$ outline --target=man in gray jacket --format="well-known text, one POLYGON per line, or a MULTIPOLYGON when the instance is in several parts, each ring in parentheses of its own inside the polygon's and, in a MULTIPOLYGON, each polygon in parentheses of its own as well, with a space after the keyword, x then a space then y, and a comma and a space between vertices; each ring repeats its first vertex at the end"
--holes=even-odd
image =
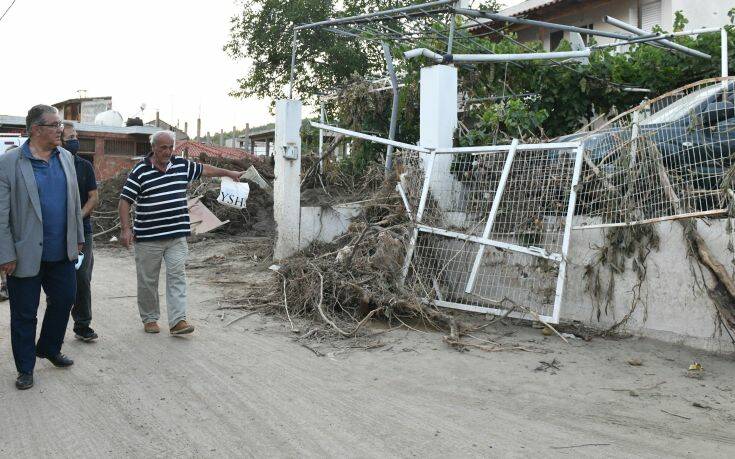
POLYGON ((37 105, 30 109, 26 118, 26 124, 29 140, 20 147, 12 149, 0 157, 0 270, 8 275, 7 284, 10 300, 12 350, 18 374, 15 387, 22 390, 33 386, 33 373, 36 357, 45 358, 58 367, 68 367, 74 362, 60 352, 76 290, 75 264, 84 241, 84 234, 76 174, 72 154, 60 147, 63 125, 56 109, 46 105, 37 105), (35 342, 38 307, 42 287, 49 300, 39 339, 35 342))

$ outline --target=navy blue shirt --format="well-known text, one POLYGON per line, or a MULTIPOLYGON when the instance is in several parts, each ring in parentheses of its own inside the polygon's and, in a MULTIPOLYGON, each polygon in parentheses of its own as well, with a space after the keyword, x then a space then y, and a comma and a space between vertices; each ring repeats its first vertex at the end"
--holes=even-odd
MULTIPOLYGON (((82 208, 85 206, 89 198, 89 192, 97 189, 96 176, 95 178, 94 168, 91 162, 74 154, 74 161, 76 172, 80 198, 80 203, 82 208)), ((84 217, 83 223, 84 231, 87 234, 92 233, 91 217, 84 217)))
POLYGON ((61 261, 67 258, 66 234, 67 230, 67 180, 59 156, 60 152, 55 147, 48 162, 40 159, 34 158, 30 150, 29 141, 25 141, 21 151, 31 162, 33 169, 40 200, 43 226, 43 238, 42 261, 51 262, 61 261))

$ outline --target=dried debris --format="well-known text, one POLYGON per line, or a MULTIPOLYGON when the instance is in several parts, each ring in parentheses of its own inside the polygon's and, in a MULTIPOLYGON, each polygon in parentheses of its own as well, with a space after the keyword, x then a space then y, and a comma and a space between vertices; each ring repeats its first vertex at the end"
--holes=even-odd
MULTIPOLYGON (((214 233, 249 236, 271 236, 275 230, 275 223, 273 219, 273 198, 269 190, 261 188, 257 183, 245 180, 251 187, 246 209, 231 208, 217 203, 219 191, 219 179, 203 178, 193 184, 188 193, 190 198, 200 198, 201 203, 210 209, 218 219, 230 222, 214 230, 214 233)), ((95 239, 99 242, 105 242, 118 234, 120 227, 118 212, 119 195, 130 171, 125 170, 115 176, 102 182, 98 189, 100 203, 93 213, 95 239)), ((238 171, 247 171, 252 165, 264 180, 272 180, 274 176, 270 158, 261 159, 256 157, 248 157, 240 159, 228 159, 208 157, 203 153, 199 159, 203 163, 238 171)))

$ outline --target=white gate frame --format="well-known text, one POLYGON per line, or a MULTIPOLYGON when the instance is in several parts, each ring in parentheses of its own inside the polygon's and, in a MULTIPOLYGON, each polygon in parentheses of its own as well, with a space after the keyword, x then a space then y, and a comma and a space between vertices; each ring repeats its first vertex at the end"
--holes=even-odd
MULTIPOLYGON (((470 294, 474 286, 486 245, 554 261, 559 263, 559 267, 552 316, 538 315, 543 320, 554 324, 559 322, 561 305, 566 274, 567 258, 571 235, 572 223, 576 205, 577 189, 581 173, 584 149, 580 142, 529 144, 519 144, 517 138, 509 145, 502 145, 479 147, 465 147, 433 150, 428 162, 418 210, 414 222, 416 226, 409 244, 402 272, 404 282, 409 271, 419 232, 435 234, 480 244, 465 292, 470 294), (562 243, 561 253, 550 253, 543 249, 535 247, 530 247, 489 239, 492 228, 512 166, 516 151, 543 150, 554 150, 575 149, 575 159, 562 243), (495 193, 491 210, 482 237, 474 236, 459 232, 421 225, 421 220, 428 196, 433 169, 433 160, 437 154, 472 153, 478 155, 504 151, 508 152, 498 187, 495 193)), ((432 305, 474 312, 503 315, 508 311, 503 309, 465 304, 443 300, 429 300, 432 305)), ((514 311, 507 315, 510 317, 528 319, 528 313, 514 311)), ((410 216, 408 201, 404 198, 404 204, 410 216)), ((398 189, 405 196, 404 190, 398 189)))
MULTIPOLYGON (((407 278, 420 232, 439 235, 480 244, 465 290, 469 294, 474 287, 486 246, 494 247, 550 260, 558 263, 559 267, 552 316, 538 315, 541 319, 550 323, 558 323, 566 275, 567 258, 576 203, 577 189, 581 173, 584 149, 582 143, 576 142, 521 144, 515 139, 508 145, 430 149, 319 123, 311 122, 313 127, 399 148, 427 154, 425 161, 425 173, 418 207, 414 216, 405 191, 399 182, 397 187, 408 215, 415 226, 409 244, 402 269, 403 282, 407 278), (494 240, 489 238, 505 187, 509 178, 516 151, 547 150, 568 150, 575 149, 575 156, 571 187, 565 220, 561 253, 550 253, 538 247, 528 247, 501 241, 494 240), (482 237, 425 225, 421 223, 427 202, 436 159, 438 155, 468 153, 479 155, 501 152, 508 151, 508 153, 482 237)), ((503 309, 452 302, 443 300, 426 300, 432 305, 474 312, 504 315, 508 311, 503 309)), ((529 319, 528 313, 512 311, 508 316, 516 318, 529 319)))

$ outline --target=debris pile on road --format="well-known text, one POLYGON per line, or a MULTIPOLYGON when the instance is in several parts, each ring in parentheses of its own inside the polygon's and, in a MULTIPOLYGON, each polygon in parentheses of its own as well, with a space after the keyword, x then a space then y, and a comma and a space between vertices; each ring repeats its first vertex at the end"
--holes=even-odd
POLYGON ((97 241, 102 242, 107 241, 113 236, 119 236, 120 226, 118 211, 119 198, 123 185, 127 179, 129 171, 125 169, 113 177, 101 182, 98 188, 99 203, 92 215, 94 237, 97 241))
MULTIPOLYGON (((214 230, 213 233, 249 236, 271 236, 275 230, 275 223, 273 219, 273 199, 270 186, 264 188, 264 184, 272 183, 274 177, 273 168, 268 158, 247 157, 239 159, 215 158, 202 154, 198 160, 206 164, 238 171, 247 171, 252 167, 258 174, 251 175, 256 181, 242 180, 250 185, 250 191, 245 209, 240 209, 224 206, 217 202, 220 188, 219 179, 203 178, 193 184, 189 191, 189 198, 200 198, 201 203, 208 207, 217 218, 228 223, 214 230)), ((102 243, 119 234, 120 227, 118 212, 119 195, 129 171, 125 170, 100 184, 98 191, 100 203, 93 215, 95 239, 102 243)))
POLYGON ((290 321, 296 317, 312 318, 327 323, 337 334, 348 337, 356 336, 362 325, 372 317, 379 316, 388 320, 389 324, 400 323, 407 319, 412 321, 420 319, 438 328, 447 329, 450 320, 448 316, 420 301, 427 295, 412 290, 402 282, 401 275, 410 225, 400 197, 395 191, 395 180, 387 180, 379 191, 363 203, 364 219, 353 221, 347 233, 328 244, 315 243, 273 268, 278 275, 274 277, 274 298, 267 301, 281 304, 290 321))

